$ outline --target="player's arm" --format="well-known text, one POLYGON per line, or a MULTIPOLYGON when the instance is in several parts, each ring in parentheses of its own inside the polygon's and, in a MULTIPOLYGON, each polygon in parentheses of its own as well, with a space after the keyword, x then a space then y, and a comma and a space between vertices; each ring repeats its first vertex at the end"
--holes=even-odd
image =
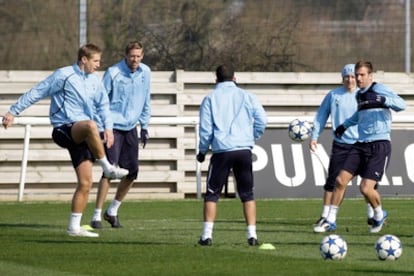
POLYGON ((389 88, 383 85, 378 85, 378 90, 377 94, 382 97, 384 97, 384 106, 385 106, 397 112, 400 111, 404 110, 406 108, 406 104, 403 98, 389 89, 389 88))
POLYGON ((27 108, 34 104, 40 100, 49 96, 53 93, 60 91, 62 86, 60 78, 58 77, 59 73, 55 72, 47 78, 40 82, 38 84, 18 98, 17 102, 10 107, 9 111, 13 116, 17 116, 27 108))
POLYGON ((39 83, 31 89, 19 97, 16 103, 10 106, 9 110, 3 117, 2 123, 5 128, 11 127, 14 121, 14 117, 18 115, 26 109, 40 100, 50 95, 55 92, 60 90, 61 84, 60 86, 58 82, 60 81, 58 70, 51 75, 39 83), (50 89, 55 86, 55 89, 50 89))
POLYGON ((328 93, 324 98, 319 108, 318 109, 314 119, 313 124, 311 139, 309 146, 311 151, 315 151, 317 146, 317 141, 320 135, 324 129, 331 112, 331 108, 330 108, 332 97, 332 93, 328 93))
POLYGON ((114 142, 113 131, 113 122, 109 106, 109 100, 108 95, 102 83, 101 82, 101 87, 95 95, 94 102, 97 114, 100 118, 103 124, 104 130, 104 138, 106 142, 106 147, 111 148, 114 142))
POLYGON ((199 123, 199 139, 200 137, 198 148, 198 153, 196 157, 199 162, 203 162, 211 142, 213 134, 213 124, 211 118, 211 103, 209 98, 205 97, 202 102, 200 107, 199 118, 200 122, 199 123))
POLYGON ((253 95, 252 99, 254 108, 253 118, 254 120, 254 127, 253 125, 254 131, 254 139, 256 140, 260 138, 263 134, 265 130, 267 123, 267 116, 265 111, 263 107, 259 101, 256 96, 253 95))

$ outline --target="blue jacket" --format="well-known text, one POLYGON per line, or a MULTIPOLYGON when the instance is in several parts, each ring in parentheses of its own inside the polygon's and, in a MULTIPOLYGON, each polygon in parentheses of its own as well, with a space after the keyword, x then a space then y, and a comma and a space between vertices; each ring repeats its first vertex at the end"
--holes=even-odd
POLYGON ((103 83, 107 92, 109 97, 111 114, 114 121, 114 128, 120 130, 131 130, 139 123, 142 129, 147 129, 151 115, 150 100, 150 80, 151 72, 149 67, 141 62, 136 72, 131 72, 124 58, 123 60, 108 68, 103 77, 103 83))
POLYGON ((358 135, 358 130, 356 125, 348 128, 340 139, 334 135, 334 131, 339 125, 343 124, 345 120, 353 115, 357 110, 357 102, 355 98, 356 93, 356 89, 352 92, 348 92, 344 86, 342 86, 329 91, 328 93, 324 98, 318 110, 313 123, 312 140, 317 140, 324 129, 328 118, 331 116, 332 130, 333 137, 336 142, 348 144, 353 144, 357 141, 358 135))
POLYGON ((405 101, 383 84, 375 83, 374 85, 364 89, 359 90, 357 93, 357 98, 359 93, 365 93, 370 90, 372 90, 377 94, 385 98, 385 101, 382 107, 362 109, 357 112, 350 118, 344 122, 344 127, 346 128, 353 125, 358 124, 358 141, 363 142, 369 142, 381 140, 391 140, 391 126, 392 118, 391 109, 398 112, 404 110, 406 107, 405 101))
POLYGON ((30 90, 21 96, 15 104, 11 106, 9 112, 14 115, 18 115, 24 110, 33 104, 44 98, 49 97, 51 98, 49 113, 51 124, 55 127, 83 120, 95 120, 97 115, 102 122, 100 130, 113 128, 113 123, 109 109, 109 101, 99 76, 95 73, 87 74, 79 68, 76 62, 71 66, 64 67, 57 70, 30 90))
POLYGON ((206 153, 211 145, 213 153, 224 152, 245 149, 252 149, 255 141, 261 137, 264 132, 267 122, 265 110, 259 102, 256 96, 236 86, 235 82, 229 81, 218 83, 212 93, 206 96, 203 100, 200 107, 199 148, 199 152, 206 153))

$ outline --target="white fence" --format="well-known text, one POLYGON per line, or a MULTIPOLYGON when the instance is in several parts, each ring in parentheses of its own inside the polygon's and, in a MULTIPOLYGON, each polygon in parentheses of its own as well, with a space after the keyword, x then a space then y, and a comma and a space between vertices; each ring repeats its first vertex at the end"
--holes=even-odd
MULTIPOLYGON (((152 116, 149 130, 151 139, 145 150, 139 151, 140 167, 139 177, 128 194, 128 198, 175 198, 200 196, 200 177, 207 176, 207 166, 200 166, 195 160, 199 106, 204 96, 209 93, 214 86, 215 75, 211 72, 192 72, 178 70, 169 72, 152 72, 151 94, 152 116)), ((6 130, 0 128, 0 200, 12 200, 16 197, 26 200, 67 200, 73 195, 73 188, 76 178, 65 150, 56 146, 50 138, 51 127, 48 118, 50 99, 44 99, 24 111, 20 117, 15 118, 18 125, 6 130), (15 195, 20 185, 19 194, 15 195)), ((312 120, 315 113, 327 91, 339 85, 341 80, 339 73, 314 73, 236 72, 237 84, 257 95, 268 115, 270 128, 286 128, 288 122, 297 117, 312 120)), ((4 114, 19 96, 51 73, 46 71, 0 71, 0 115, 4 114)), ((387 85, 403 97, 407 103, 407 110, 395 117, 395 128, 413 128, 414 108, 414 76, 409 74, 386 72, 375 72, 375 80, 387 85)), ((91 192, 93 194, 101 172, 100 166, 94 166, 94 186, 91 192)), ((229 179, 229 193, 233 193, 231 182, 235 179, 229 179)), ((203 181, 202 189, 206 188, 203 181)), ((111 188, 110 193, 116 192, 111 188)))
MULTIPOLYGON (((25 126, 24 142, 23 154, 21 162, 21 167, 19 187, 18 196, 17 200, 22 202, 24 193, 27 164, 28 160, 28 156, 30 149, 30 145, 31 125, 49 125, 50 123, 49 118, 45 117, 16 117, 14 123, 14 124, 23 125, 25 126)), ((196 134, 198 134, 198 124, 199 122, 198 117, 152 117, 150 121, 150 125, 178 125, 193 126, 196 134)), ((279 125, 287 125, 289 122, 298 117, 290 116, 282 116, 278 117, 268 117, 268 127, 279 125)), ((195 161, 196 181, 196 190, 197 198, 201 198, 201 167, 199 163, 195 161)), ((394 116, 394 123, 410 124, 414 123, 414 116, 394 116)), ((302 116, 300 118, 305 120, 312 121, 314 116, 302 116)), ((198 135, 195 134, 194 149, 197 150, 198 140, 198 135)))

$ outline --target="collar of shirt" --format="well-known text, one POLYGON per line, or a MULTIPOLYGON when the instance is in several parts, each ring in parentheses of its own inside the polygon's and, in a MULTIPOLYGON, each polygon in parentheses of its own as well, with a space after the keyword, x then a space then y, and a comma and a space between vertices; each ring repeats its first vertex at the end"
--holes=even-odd
POLYGON ((122 71, 123 71, 131 75, 137 74, 142 71, 140 64, 137 69, 135 70, 137 71, 131 72, 131 70, 128 66, 126 62, 126 61, 125 57, 121 62, 121 67, 122 71))
POLYGON ((229 87, 236 86, 235 82, 233 81, 223 81, 225 82, 220 82, 216 84, 216 87, 229 87))

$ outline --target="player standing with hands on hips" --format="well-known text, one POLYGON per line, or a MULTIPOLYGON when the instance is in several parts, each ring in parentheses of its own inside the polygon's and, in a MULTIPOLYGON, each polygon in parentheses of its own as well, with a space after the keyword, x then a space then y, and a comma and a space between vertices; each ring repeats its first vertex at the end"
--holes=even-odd
POLYGON ((214 222, 216 217, 218 200, 224 185, 227 181, 231 169, 232 170, 237 184, 237 192, 242 202, 245 220, 247 227, 247 240, 249 245, 254 246, 259 244, 256 231, 256 205, 253 191, 254 185, 252 167, 252 149, 256 140, 260 138, 265 130, 267 119, 265 111, 256 96, 236 86, 233 68, 227 65, 221 65, 216 70, 216 86, 212 93, 206 96, 203 100, 200 107, 200 122, 199 135, 200 139, 198 147, 199 152, 196 157, 199 162, 203 162, 210 146, 213 153, 209 163, 206 193, 204 199, 204 214, 203 231, 198 243, 203 246, 211 246, 214 222))
POLYGON ((103 143, 100 136, 101 131, 108 148, 112 147, 114 140, 112 129, 113 123, 110 113, 108 97, 104 90, 99 76, 95 72, 100 66, 102 51, 99 47, 93 44, 86 44, 78 49, 78 60, 73 65, 61 68, 21 96, 15 104, 10 107, 9 112, 3 116, 3 125, 6 129, 12 125, 14 117, 33 104, 46 97, 51 97, 51 102, 49 115, 53 130, 52 136, 55 143, 69 151, 72 163, 77 176, 78 184, 72 200, 71 214, 67 232, 69 236, 90 237, 98 237, 98 234, 84 230, 80 225, 82 214, 87 204, 90 190, 93 183, 92 170, 95 159, 101 165, 104 175, 109 178, 121 178, 128 174, 128 170, 116 167, 109 163, 106 157, 103 143), (102 124, 103 128, 99 130, 96 121, 98 117, 102 124))
POLYGON ((403 111, 406 107, 405 101, 399 96, 384 85, 379 83, 373 82, 373 67, 370 61, 358 61, 355 66, 355 73, 357 81, 357 85, 359 89, 356 96, 358 105, 358 110, 352 117, 347 119, 344 123, 336 128, 335 133, 336 137, 341 137, 347 128, 356 124, 358 125, 358 142, 354 144, 336 180, 336 187, 333 193, 331 206, 325 223, 319 227, 314 228, 315 232, 335 231, 336 227, 336 220, 340 205, 348 183, 356 174, 361 176, 360 190, 367 202, 369 202, 374 209, 374 219, 370 231, 372 233, 380 232, 385 221, 388 215, 386 211, 382 209, 381 198, 375 186, 381 179, 388 164, 391 154, 391 127, 392 117, 391 110, 398 111, 403 111))
MULTIPOLYGON (((137 41, 132 41, 125 47, 125 57, 119 62, 108 68, 103 77, 103 82, 109 96, 111 115, 114 120, 114 133, 115 141, 113 147, 106 149, 106 153, 110 162, 116 164, 129 170, 129 174, 119 182, 115 196, 110 205, 103 215, 104 219, 110 223, 113 228, 118 228, 122 227, 118 218, 118 210, 123 200, 132 186, 138 174, 138 156, 139 140, 137 130, 137 125, 139 122, 141 128, 140 137, 144 149, 148 139, 148 126, 151 112, 150 105, 150 80, 151 72, 149 67, 141 62, 144 56, 144 49, 142 44, 137 41)), ((110 179, 103 175, 100 181, 98 188, 95 211, 91 222, 91 226, 97 229, 102 228, 101 217, 102 208, 110 186, 110 179)))

